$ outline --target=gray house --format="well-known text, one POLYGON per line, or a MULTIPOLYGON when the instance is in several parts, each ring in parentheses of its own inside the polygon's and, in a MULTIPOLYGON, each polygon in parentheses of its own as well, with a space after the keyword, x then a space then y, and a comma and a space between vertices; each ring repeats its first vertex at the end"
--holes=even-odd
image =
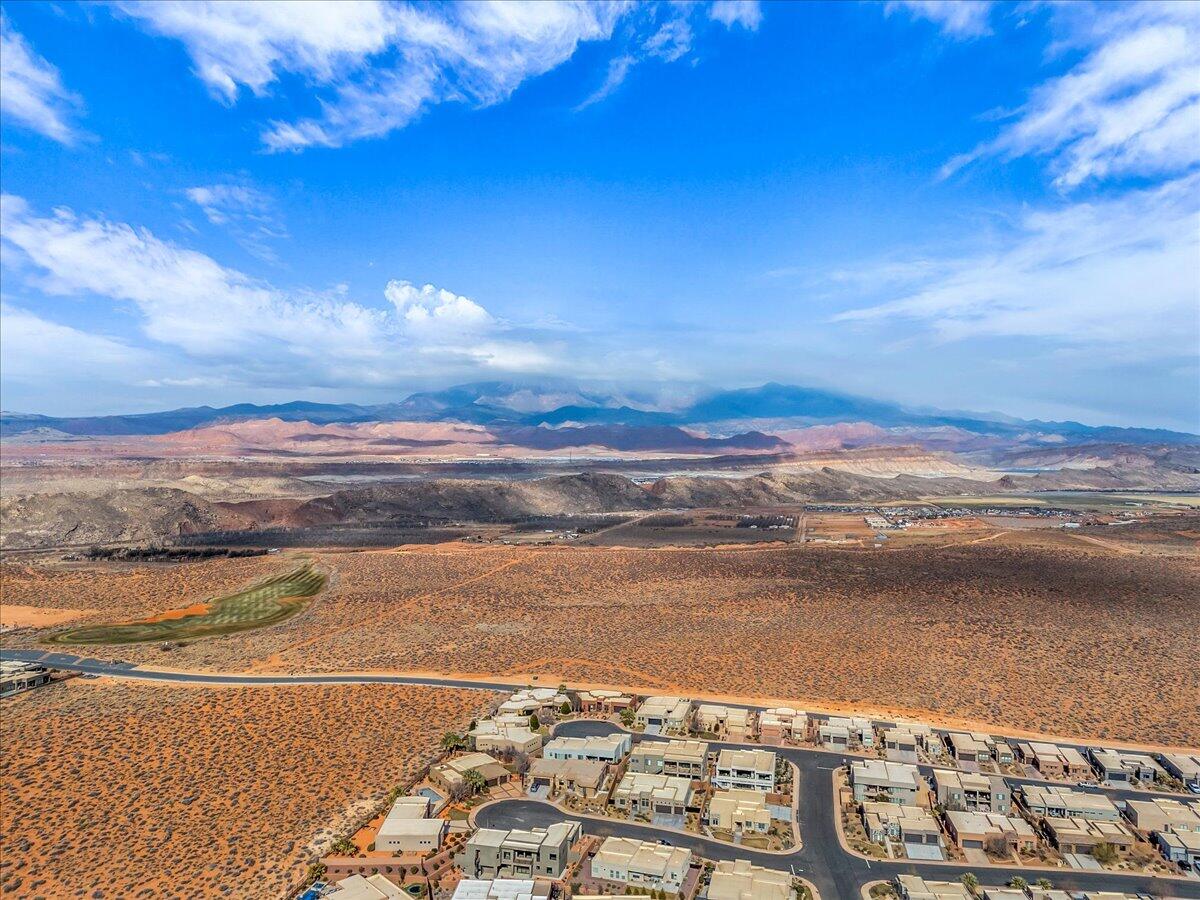
POLYGON ((481 829, 474 834, 455 861, 468 878, 560 878, 568 864, 574 861, 572 848, 581 836, 581 825, 577 822, 559 822, 544 828, 535 828, 527 830, 481 829))

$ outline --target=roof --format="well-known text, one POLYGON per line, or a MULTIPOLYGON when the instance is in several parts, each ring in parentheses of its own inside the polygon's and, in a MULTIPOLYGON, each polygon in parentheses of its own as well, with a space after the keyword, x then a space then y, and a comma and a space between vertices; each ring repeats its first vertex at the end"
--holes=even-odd
POLYGON ((958 788, 963 790, 980 791, 1005 791, 1008 785, 998 776, 944 769, 935 769, 933 775, 936 785, 940 787, 958 788))
POLYGON ((664 742, 658 741, 641 743, 633 749, 633 754, 642 757, 662 756, 664 760, 701 763, 707 758, 708 744, 702 741, 688 740, 671 740, 664 742))
POLYGON ((759 772, 775 772, 776 756, 774 751, 760 750, 744 750, 724 749, 719 752, 717 763, 718 769, 726 769, 753 770, 759 772))
POLYGON ((757 866, 746 860, 716 862, 707 893, 709 900, 788 900, 792 891, 792 875, 788 872, 757 866))
POLYGON ((665 800, 686 804, 692 795, 691 779, 681 777, 658 774, 627 772, 622 778, 615 792, 617 794, 647 795, 656 800, 665 800))
POLYGON ((1076 817, 1066 818, 1045 818, 1045 826, 1052 831, 1059 840, 1073 836, 1081 836, 1100 841, 1109 840, 1132 839, 1132 834, 1121 822, 1097 821, 1076 817))
POLYGON ((953 732, 947 735, 947 739, 958 753, 990 753, 989 745, 972 734, 957 732, 953 732))
POLYGON ((697 714, 702 717, 731 720, 735 722, 748 722, 750 715, 750 711, 742 707, 732 707, 715 704, 702 704, 697 707, 697 714))
POLYGON ((607 766, 600 760, 563 760, 538 758, 532 760, 528 774, 532 778, 540 777, 545 778, 554 777, 578 783, 586 787, 598 788, 603 781, 607 766))
POLYGON ((1031 839, 1035 837, 1033 829, 1025 819, 994 813, 953 810, 946 812, 946 819, 953 825, 956 833, 972 835, 985 835, 1012 832, 1031 839))
POLYGON ((439 835, 446 825, 444 820, 436 818, 427 818, 432 801, 426 797, 399 797, 392 806, 378 830, 378 836, 425 835, 439 835))
POLYGON ((1058 806, 1071 810, 1115 815, 1117 809, 1109 798, 1103 794, 1074 790, 1060 786, 1025 785, 1022 790, 1026 806, 1040 806, 1045 807, 1058 806))
POLYGON ((691 852, 686 849, 632 839, 613 837, 608 837, 603 841, 593 860, 612 867, 629 869, 661 878, 670 872, 684 870, 691 864, 691 852))
POLYGON ((452 900, 531 900, 535 897, 549 897, 549 885, 530 879, 461 879, 456 887, 452 900))
POLYGON ((381 875, 364 876, 355 874, 337 882, 338 890, 328 895, 335 900, 391 900, 405 896, 401 890, 381 875))
POLYGON ((1174 799, 1160 797, 1148 800, 1126 800, 1126 809, 1135 814, 1137 818, 1151 820, 1161 819, 1165 824, 1186 826, 1189 830, 1200 828, 1200 803, 1184 803, 1174 799))
POLYGON ((920 876, 906 875, 901 875, 896 878, 912 900, 972 900, 972 896, 961 882, 951 882, 927 881, 920 876))
POLYGON ((544 745, 543 754, 555 750, 572 750, 587 753, 596 753, 607 755, 624 746, 628 739, 628 735, 622 731, 610 734, 582 737, 561 737, 555 738, 544 745))
POLYGON ((647 698, 641 705, 636 713, 640 716, 651 716, 672 719, 681 719, 686 717, 690 710, 692 701, 685 698, 670 696, 653 696, 647 698))
POLYGON ((918 770, 914 765, 874 759, 856 761, 851 766, 851 779, 853 784, 860 784, 903 788, 917 790, 920 785, 918 770))

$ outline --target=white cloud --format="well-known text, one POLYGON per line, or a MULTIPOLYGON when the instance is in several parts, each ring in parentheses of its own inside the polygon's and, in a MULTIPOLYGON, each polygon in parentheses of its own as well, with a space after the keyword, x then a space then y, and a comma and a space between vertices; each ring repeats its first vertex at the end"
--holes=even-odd
POLYGON ((610 95, 623 84, 630 71, 637 61, 635 57, 628 55, 623 55, 610 61, 605 79, 600 87, 576 106, 574 111, 580 111, 601 101, 610 95))
POLYGON ((455 101, 481 107, 505 101, 525 80, 547 73, 568 61, 581 43, 610 40, 619 21, 629 22, 622 34, 630 49, 610 66, 606 92, 612 92, 637 58, 652 56, 673 62, 691 50, 693 13, 706 8, 711 18, 730 27, 756 28, 762 16, 757 2, 718 3, 711 7, 676 4, 637 4, 627 0, 559 0, 425 4, 401 2, 230 2, 137 2, 129 0, 118 7, 150 31, 183 42, 198 75, 224 102, 235 102, 243 86, 258 95, 266 94, 284 74, 299 75, 316 94, 319 114, 270 122, 261 134, 268 151, 295 151, 310 147, 338 147, 357 140, 379 137, 408 125, 433 105, 455 101))
POLYGON ((710 18, 723 24, 729 28, 738 25, 752 31, 757 30, 762 20, 762 10, 758 0, 715 0, 709 9, 710 18))
POLYGON ((227 228, 234 239, 253 255, 270 262, 278 262, 278 258, 270 245, 271 241, 287 237, 287 232, 278 215, 275 202, 271 196, 247 183, 231 181, 188 188, 184 192, 188 199, 197 205, 212 224, 227 228))
POLYGON ((944 34, 957 39, 975 38, 991 33, 990 16, 992 3, 988 0, 889 0, 885 6, 885 14, 889 15, 898 10, 904 10, 914 17, 928 20, 936 24, 944 34))
POLYGON ((155 342, 182 350, 191 360, 245 383, 281 383, 293 388, 342 384, 384 385, 412 378, 414 357, 422 359, 420 374, 466 372, 481 366, 502 370, 541 371, 559 361, 535 343, 505 339, 503 326, 475 301, 429 285, 419 288, 405 281, 390 281, 384 291, 392 309, 369 307, 348 299, 345 285, 321 292, 282 289, 221 265, 207 255, 161 240, 147 230, 105 220, 85 218, 63 208, 46 217, 35 214, 22 198, 6 195, 0 201, 0 232, 4 236, 4 265, 49 296, 91 295, 133 305, 143 333, 155 342))
POLYGON ((20 122, 38 133, 64 144, 73 144, 78 137, 70 121, 82 106, 81 100, 63 85, 58 69, 36 54, 25 39, 13 29, 7 17, 0 13, 0 100, 5 116, 20 122))
POLYGON ((46 378, 50 372, 58 379, 73 381, 95 378, 109 378, 116 372, 125 373, 145 367, 150 362, 150 354, 123 341, 103 335, 91 334, 72 327, 49 321, 26 309, 2 301, 0 310, 3 327, 0 331, 0 366, 6 378, 36 382, 46 378))
POLYGON ((859 276, 864 283, 904 290, 900 297, 837 315, 844 322, 910 322, 927 327, 943 342, 982 337, 1045 338, 1065 347, 1088 348, 1099 354, 1118 354, 1124 359, 1154 359, 1177 355, 1193 359, 1200 342, 1200 282, 1197 278, 1197 261, 1200 257, 1200 176, 1191 176, 1157 187, 1094 203, 1076 203, 1052 210, 1026 212, 1015 232, 987 251, 944 259, 932 255, 908 269, 887 265, 876 280, 868 270, 859 276))
POLYGON ((1088 181, 1127 176, 1169 176, 1185 172, 1200 162, 1200 3, 1139 4, 1090 7, 1087 21, 1077 19, 1071 4, 1061 14, 1070 32, 1069 43, 1085 46, 1085 57, 1064 74, 1039 85, 996 138, 948 162, 942 172, 946 177, 979 157, 996 155, 1008 159, 1024 156, 1048 157, 1057 186, 1068 190, 1088 181))

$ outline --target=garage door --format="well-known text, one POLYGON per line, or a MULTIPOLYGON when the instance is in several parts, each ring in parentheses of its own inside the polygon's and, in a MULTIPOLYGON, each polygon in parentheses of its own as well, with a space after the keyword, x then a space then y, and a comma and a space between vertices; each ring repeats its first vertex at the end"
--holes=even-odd
POLYGON ((983 849, 983 840, 964 840, 963 845, 964 849, 983 849))

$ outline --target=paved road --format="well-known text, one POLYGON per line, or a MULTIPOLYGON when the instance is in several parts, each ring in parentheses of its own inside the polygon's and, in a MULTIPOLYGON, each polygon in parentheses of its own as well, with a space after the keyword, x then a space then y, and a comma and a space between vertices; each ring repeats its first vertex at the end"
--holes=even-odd
MULTIPOLYGON (((1021 869, 1014 867, 979 867, 899 861, 866 861, 843 850, 837 834, 832 771, 843 764, 844 754, 798 748, 773 748, 798 767, 800 805, 797 816, 803 847, 787 855, 764 853, 704 838, 619 820, 580 819, 587 833, 669 841, 710 859, 748 859, 764 867, 790 868, 815 884, 825 900, 859 898, 861 886, 869 881, 893 879, 897 874, 919 874, 935 880, 955 880, 967 872, 974 872, 987 885, 1000 885, 1018 874, 1030 882, 1049 876, 1057 889, 1142 891, 1160 896, 1200 899, 1200 882, 1121 876, 1072 870, 1021 869)), ((522 827, 541 826, 570 817, 549 804, 530 800, 505 800, 483 808, 477 815, 477 823, 486 827, 522 827)), ((621 730, 610 722, 577 720, 559 724, 555 734, 575 737, 621 730)), ((713 750, 745 745, 709 742, 713 750)), ((665 740, 660 737, 634 734, 634 740, 665 740)))

